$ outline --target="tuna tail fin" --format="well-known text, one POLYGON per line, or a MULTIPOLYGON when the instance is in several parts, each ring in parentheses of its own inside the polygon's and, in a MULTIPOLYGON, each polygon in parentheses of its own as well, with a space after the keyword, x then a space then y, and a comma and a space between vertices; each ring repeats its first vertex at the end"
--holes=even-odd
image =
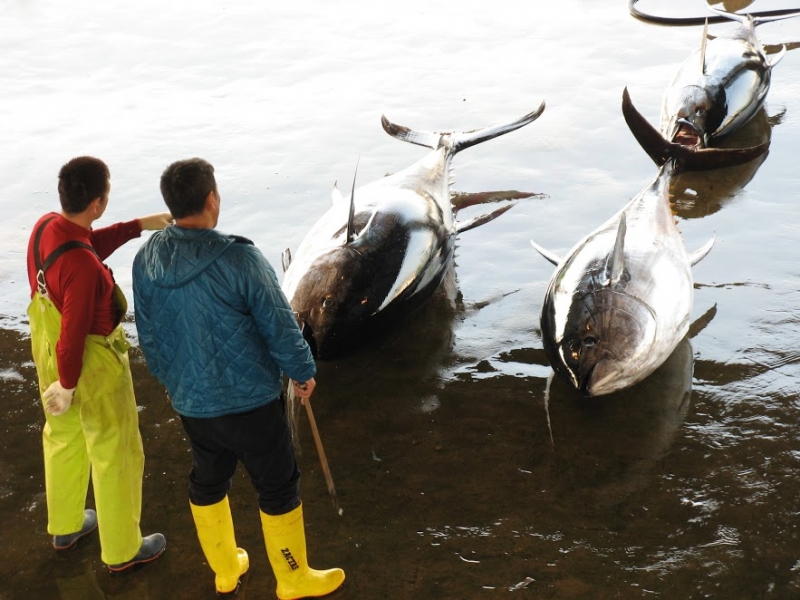
POLYGON ((434 149, 445 147, 449 149, 450 154, 454 154, 464 149, 520 128, 536 120, 543 112, 546 104, 543 100, 539 107, 532 112, 516 120, 466 132, 426 132, 413 130, 407 127, 392 123, 385 116, 381 116, 381 122, 384 129, 388 134, 400 140, 434 149))
POLYGON ((560 257, 537 244, 532 240, 530 240, 532 247, 543 257, 549 262, 555 266, 557 266, 561 263, 562 259, 560 257))
POLYGON ((744 24, 746 23, 748 19, 752 20, 752 16, 748 15, 739 14, 734 12, 730 12, 715 8, 709 5, 705 7, 710 11, 722 17, 744 24))
POLYGON ((754 27, 762 24, 795 17, 800 16, 800 10, 796 10, 793 12, 787 12, 784 14, 778 14, 774 16, 759 16, 753 17, 753 23, 754 27))
POLYGON ((391 122, 382 114, 381 121, 383 129, 391 136, 404 141, 429 148, 435 149, 439 147, 442 138, 442 134, 431 132, 416 131, 404 126, 398 125, 391 122))
POLYGON ((686 146, 668 141, 637 111, 633 105, 626 86, 623 93, 622 109, 625 120, 638 143, 658 166, 662 166, 670 159, 674 160, 676 171, 697 170, 707 170, 738 165, 746 163, 765 153, 769 146, 769 142, 752 147, 737 149, 705 148, 697 148, 686 146))
POLYGON ((744 25, 751 21, 753 27, 766 23, 800 16, 800 10, 796 9, 784 9, 769 11, 764 11, 759 13, 755 16, 748 14, 742 14, 724 11, 707 5, 708 10, 716 14, 731 20, 736 21, 744 25))

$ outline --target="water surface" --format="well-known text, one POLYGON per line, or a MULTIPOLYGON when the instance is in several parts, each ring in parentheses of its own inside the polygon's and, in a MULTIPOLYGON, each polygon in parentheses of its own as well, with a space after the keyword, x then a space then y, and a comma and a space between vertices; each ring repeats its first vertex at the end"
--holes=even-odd
MULTIPOLYGON (((215 164, 223 203, 219 229, 252 238, 278 270, 284 247, 294 248, 329 204, 333 183, 348 188, 358 161, 360 183, 407 167, 426 151, 390 138, 380 128, 381 113, 403 125, 432 130, 469 129, 524 115, 546 100, 544 116, 523 129, 465 151, 455 158, 455 190, 468 193, 513 190, 543 194, 520 202, 500 219, 459 236, 453 285, 399 331, 352 358, 320 365, 314 406, 344 515, 334 514, 305 419, 300 419, 302 487, 312 565, 345 567, 348 580, 343 599, 479 598, 510 594, 540 598, 800 598, 798 395, 800 391, 800 275, 796 247, 800 225, 800 178, 796 169, 800 126, 800 19, 764 25, 758 35, 773 50, 785 42, 791 49, 776 68, 765 111, 731 144, 771 139, 770 155, 756 164, 680 179, 675 190, 675 215, 690 251, 717 235, 714 250, 695 267, 697 331, 650 380, 624 394, 587 403, 554 380, 545 406, 549 374, 537 321, 551 266, 531 249, 529 238, 561 255, 651 181, 656 169, 628 132, 619 109, 625 85, 638 108, 655 124, 664 88, 700 39, 700 28, 655 27, 629 17, 625 2, 569 0, 557 3, 308 2, 276 4, 142 1, 128 7, 89 2, 18 1, 7 4, 0 19, 0 94, 6 142, 0 150, 3 220, 0 286, 2 337, 0 380, 6 404, 0 449, 0 507, 5 525, 0 576, 0 598, 211 598, 213 579, 201 555, 185 501, 189 451, 176 417, 134 350, 137 396, 147 459, 142 524, 145 533, 161 530, 169 539, 165 557, 135 573, 111 578, 100 563, 96 537, 67 556, 54 556, 47 541, 40 446, 41 416, 27 345, 25 249, 31 226, 42 212, 57 209, 56 172, 72 155, 97 154, 112 170, 111 204, 101 225, 163 210, 157 179, 170 161, 200 155, 215 164)), ((241 598, 271 597, 274 582, 263 552, 254 493, 240 472, 231 495, 238 542, 251 553, 252 569, 241 598)), ((134 240, 107 261, 130 298, 130 264, 142 240, 134 240)), ((670 3, 669 13, 703 14, 705 3, 670 3)), ((785 8, 787 4, 758 1, 752 9, 785 8)), ((713 25, 714 36, 734 25, 713 25)))

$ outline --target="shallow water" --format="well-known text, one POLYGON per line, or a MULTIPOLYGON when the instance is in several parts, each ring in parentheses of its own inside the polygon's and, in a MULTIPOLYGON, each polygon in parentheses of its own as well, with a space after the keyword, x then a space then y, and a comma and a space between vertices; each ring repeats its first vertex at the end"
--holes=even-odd
MULTIPOLYGON (((654 27, 629 17, 626 2, 495 3, 490 6, 416 1, 286 4, 144 2, 126 8, 107 3, 13 2, 3 10, 0 55, 5 138, 0 166, 4 220, 0 274, 0 388, 6 401, 0 450, 0 505, 6 534, 0 562, 0 598, 211 598, 213 577, 202 559, 186 504, 189 450, 174 414, 134 350, 137 396, 147 459, 142 528, 167 534, 169 549, 160 560, 135 573, 111 578, 101 565, 96 537, 67 556, 54 556, 48 545, 39 439, 42 421, 24 332, 27 297, 24 255, 30 227, 42 212, 57 209, 56 173, 75 154, 97 154, 110 164, 113 185, 107 223, 163 210, 157 179, 168 162, 198 154, 215 164, 223 202, 220 230, 251 237, 278 270, 283 247, 294 248, 329 203, 333 182, 349 188, 357 161, 360 184, 399 170, 421 157, 426 150, 390 139, 380 128, 380 116, 420 129, 468 129, 523 115, 547 100, 542 118, 521 130, 462 152, 454 159, 457 192, 515 190, 545 194, 521 201, 502 218, 460 236, 451 299, 442 293, 407 325, 361 354, 320 366, 314 408, 344 515, 335 515, 304 416, 300 418, 302 487, 312 565, 345 567, 349 579, 341 598, 481 598, 510 593, 536 598, 800 598, 799 496, 800 272, 796 242, 800 228, 800 181, 797 164, 800 117, 800 19, 762 25, 758 36, 772 49, 785 42, 791 49, 776 68, 766 108, 731 144, 772 140, 766 160, 734 169, 681 177, 675 190, 676 217, 690 251, 717 235, 713 252, 694 268, 696 332, 651 379, 625 393, 588 404, 554 380, 545 406, 549 374, 539 335, 538 312, 553 267, 531 249, 529 238, 560 254, 617 210, 655 176, 655 168, 627 130, 619 107, 624 86, 645 116, 656 124, 662 92, 683 59, 700 44, 700 28, 654 27)), ((240 598, 270 597, 274 583, 262 549, 254 493, 241 473, 231 495, 238 542, 251 553, 252 569, 240 598)), ((130 298, 130 266, 140 239, 117 251, 108 262, 130 298)), ((670 3, 669 13, 703 14, 703 3, 670 3)), ((789 6, 774 2, 754 2, 756 11, 789 6)), ((715 35, 732 25, 713 25, 715 35)))

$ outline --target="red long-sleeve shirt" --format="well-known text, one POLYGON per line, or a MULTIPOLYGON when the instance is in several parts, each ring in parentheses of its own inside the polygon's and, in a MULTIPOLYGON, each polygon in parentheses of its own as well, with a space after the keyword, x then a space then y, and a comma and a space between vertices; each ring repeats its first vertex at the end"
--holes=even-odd
POLYGON ((36 270, 33 245, 36 232, 44 220, 54 217, 44 228, 39 244, 40 261, 44 261, 55 250, 67 241, 76 240, 90 245, 95 249, 96 255, 87 249, 81 248, 70 250, 57 259, 45 273, 45 281, 50 298, 62 316, 61 330, 56 352, 60 383, 67 389, 76 387, 81 370, 85 342, 87 334, 109 335, 121 318, 113 300, 114 279, 110 269, 101 262, 126 242, 141 235, 141 226, 138 220, 120 223, 96 230, 88 230, 56 213, 46 214, 36 223, 29 242, 27 258, 28 272, 32 298, 37 291, 36 270))

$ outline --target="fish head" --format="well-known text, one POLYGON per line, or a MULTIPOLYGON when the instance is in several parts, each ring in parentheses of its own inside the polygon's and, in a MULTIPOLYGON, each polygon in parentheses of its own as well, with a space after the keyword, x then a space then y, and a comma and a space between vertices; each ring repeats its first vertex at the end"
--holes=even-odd
POLYGON ((562 337, 557 349, 554 365, 579 391, 588 396, 601 396, 629 387, 650 374, 641 367, 647 364, 656 344, 656 318, 651 308, 639 299, 620 291, 604 288, 574 299, 568 311, 562 337))
POLYGON ((317 257, 301 276, 289 301, 305 338, 316 359, 325 360, 347 353, 352 346, 356 344, 363 332, 363 321, 378 309, 373 287, 375 279, 374 266, 370 260, 352 246, 346 245, 326 252, 317 257))
POLYGON ((711 129, 709 120, 715 105, 711 94, 705 88, 695 85, 690 85, 668 91, 665 99, 664 112, 667 116, 662 128, 663 135, 668 141, 691 147, 705 148, 708 144, 711 129))

